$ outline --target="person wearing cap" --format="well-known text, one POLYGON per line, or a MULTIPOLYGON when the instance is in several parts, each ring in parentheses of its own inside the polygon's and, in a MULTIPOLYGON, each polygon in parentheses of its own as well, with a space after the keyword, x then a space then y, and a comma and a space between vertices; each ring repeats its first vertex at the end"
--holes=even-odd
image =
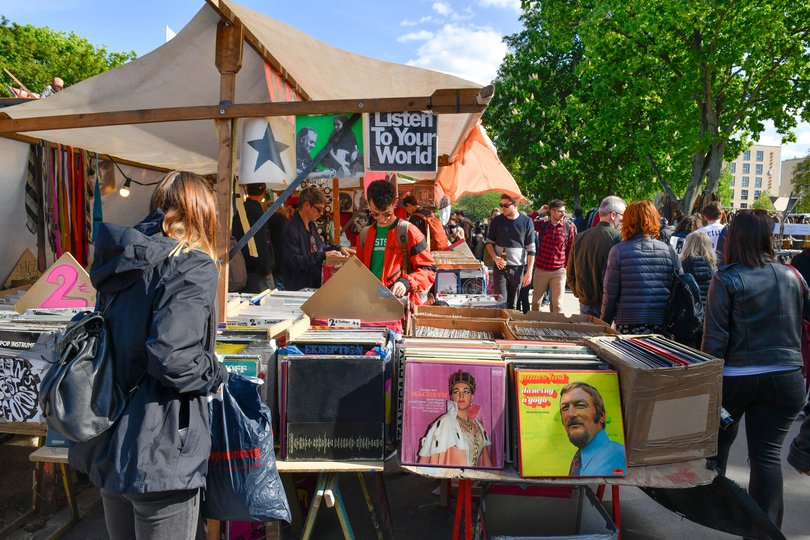
POLYGON ((64 84, 63 80, 58 77, 54 77, 51 84, 47 85, 40 94, 40 98, 47 97, 55 93, 62 91, 64 84))
POLYGON ((285 226, 282 233, 284 283, 286 290, 295 291, 307 288, 320 288, 322 280, 322 267, 328 251, 338 251, 345 256, 354 255, 354 250, 337 245, 325 244, 318 232, 315 222, 325 213, 327 201, 324 193, 315 187, 308 187, 301 191, 297 211, 285 226))

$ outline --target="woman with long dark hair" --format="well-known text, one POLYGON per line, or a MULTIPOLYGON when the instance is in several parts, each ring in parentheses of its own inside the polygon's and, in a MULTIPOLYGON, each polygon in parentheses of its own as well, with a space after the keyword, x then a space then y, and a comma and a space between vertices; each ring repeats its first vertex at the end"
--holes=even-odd
POLYGON ((680 261, 668 245, 658 240, 660 217, 655 207, 649 199, 633 202, 625 209, 621 232, 623 241, 611 248, 604 280, 601 318, 608 323, 614 323, 619 333, 664 333, 665 323, 665 312, 673 280, 674 271, 681 271, 680 261))
POLYGON ((801 337, 803 317, 807 319, 810 307, 807 285, 797 271, 774 261, 772 242, 773 221, 764 210, 739 212, 730 225, 725 246, 725 265, 715 273, 709 286, 702 350, 725 361, 722 398, 723 406, 733 419, 733 424, 719 433, 718 462, 720 470, 725 473, 731 446, 737 435, 740 423, 744 418, 750 468, 748 491, 775 524, 781 526, 783 514, 783 485, 781 465, 782 445, 792 423, 804 404, 806 395, 802 373, 801 337))
POLYGON ((215 259, 216 212, 214 195, 204 179, 192 173, 172 172, 160 182, 153 193, 150 215, 133 228, 106 223, 99 228, 91 276, 109 328, 115 377, 126 388, 136 388, 122 416, 115 426, 89 441, 72 445, 69 453, 70 465, 88 475, 91 482, 100 487, 109 537, 113 539, 194 539, 197 528, 200 503, 200 488, 204 487, 211 444, 207 399, 227 378, 227 371, 215 355, 217 269, 215 259))

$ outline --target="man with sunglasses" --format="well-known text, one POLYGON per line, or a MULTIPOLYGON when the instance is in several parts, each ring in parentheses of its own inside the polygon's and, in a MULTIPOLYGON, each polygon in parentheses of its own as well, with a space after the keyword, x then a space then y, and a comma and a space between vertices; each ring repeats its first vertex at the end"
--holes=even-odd
POLYGON ((325 244, 318 232, 315 222, 324 214, 326 207, 326 197, 318 188, 308 187, 301 191, 297 210, 291 219, 286 224, 282 233, 282 243, 284 255, 283 264, 283 272, 286 290, 295 291, 305 288, 320 288, 322 279, 322 266, 328 251, 339 251, 343 256, 353 255, 355 251, 338 245, 325 244))
POLYGON ((495 264, 493 277, 496 293, 502 296, 508 309, 516 309, 519 293, 522 286, 527 286, 532 280, 536 248, 535 243, 535 232, 532 220, 517 209, 518 199, 507 194, 502 194, 500 206, 502 213, 491 220, 486 241, 486 249, 495 264))
POLYGON ((431 288, 435 280, 435 263, 423 234, 415 225, 399 218, 395 214, 396 197, 393 186, 385 180, 371 182, 367 189, 368 204, 373 223, 361 231, 357 250, 359 258, 396 297, 408 297, 415 304, 421 304, 427 291, 431 288))

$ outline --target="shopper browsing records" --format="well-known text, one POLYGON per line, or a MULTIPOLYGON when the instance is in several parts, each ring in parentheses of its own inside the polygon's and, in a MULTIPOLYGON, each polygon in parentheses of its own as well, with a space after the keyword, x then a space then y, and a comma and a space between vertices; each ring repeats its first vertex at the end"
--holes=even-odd
POLYGON ((218 390, 227 377, 226 367, 218 361, 213 348, 216 330, 215 304, 218 278, 215 248, 217 221, 215 197, 203 178, 193 174, 172 172, 157 185, 151 200, 151 214, 133 228, 106 223, 99 227, 90 279, 99 294, 99 306, 109 306, 105 312, 117 380, 126 388, 137 387, 119 421, 111 429, 86 442, 73 444, 69 452, 70 466, 87 475, 92 483, 100 487, 108 533, 111 538, 160 538, 195 539, 200 503, 200 488, 205 487, 210 445, 207 396, 218 390))
POLYGON ((428 248, 426 239, 416 226, 405 220, 399 219, 394 213, 396 202, 393 186, 385 180, 377 180, 368 185, 367 192, 369 212, 375 222, 361 231, 357 249, 358 257, 385 286, 397 297, 407 297, 416 304, 421 304, 435 280, 435 262, 428 248))
POLYGON ((665 314, 675 271, 682 272, 680 260, 674 256, 670 247, 656 239, 660 224, 659 214, 651 201, 643 200, 631 203, 625 210, 621 232, 623 241, 611 248, 604 280, 601 318, 609 324, 614 323, 619 332, 624 334, 665 333, 665 314))
MULTIPOLYGON (((259 293, 265 290, 274 288, 273 269, 275 265, 274 249, 271 242, 267 223, 252 236, 253 247, 248 243, 242 249, 247 275, 247 282, 242 291, 249 293, 259 293)), ((265 183, 255 183, 244 186, 248 197, 244 202, 244 214, 238 211, 234 213, 232 225, 233 233, 237 240, 241 239, 247 231, 257 222, 264 212, 262 204, 267 191, 265 183)))
POLYGON ((734 421, 728 428, 719 432, 717 461, 721 472, 725 473, 731 447, 744 419, 750 468, 749 493, 777 526, 781 526, 783 514, 783 486, 781 466, 781 448, 789 429, 805 402, 806 394, 801 368, 803 363, 801 352, 802 319, 810 316, 810 297, 806 283, 794 269, 775 262, 772 244, 773 222, 765 210, 739 212, 729 226, 725 249, 726 264, 718 269, 709 286, 702 350, 715 357, 724 359, 722 404, 734 421))
POLYGON ((472 406, 476 387, 476 380, 470 373, 459 370, 449 377, 449 390, 450 400, 447 413, 441 416, 429 426, 426 436, 422 438, 419 453, 419 462, 424 464, 467 467, 473 466, 493 467, 489 448, 492 443, 482 423, 474 417, 480 408, 472 406))
POLYGON ((325 244, 318 232, 315 222, 325 212, 326 204, 326 196, 314 186, 303 189, 299 197, 298 210, 284 227, 282 237, 284 255, 283 264, 284 281, 286 290, 297 291, 306 288, 320 288, 322 279, 322 268, 327 252, 334 251, 346 256, 354 254, 354 250, 337 245, 325 244))
POLYGON ((493 217, 490 223, 486 241, 486 249, 495 266, 493 276, 495 287, 495 293, 501 295, 507 308, 515 310, 521 286, 528 286, 532 280, 535 256, 535 233, 532 221, 529 217, 520 213, 517 206, 518 199, 507 194, 502 194, 500 206, 503 214, 493 217))
POLYGON ((604 430, 605 426, 606 411, 603 398, 597 389, 585 382, 572 382, 560 389, 560 413, 563 426, 571 443, 578 449, 572 461, 569 471, 569 476, 606 476, 622 474, 626 471, 625 445, 610 440, 604 430))
POLYGON ((598 209, 599 223, 577 235, 574 241, 569 259, 566 276, 568 286, 579 301, 581 314, 600 317, 601 313, 603 281, 611 248, 621 240, 620 229, 626 207, 625 202, 618 197, 610 196, 603 199, 598 209))

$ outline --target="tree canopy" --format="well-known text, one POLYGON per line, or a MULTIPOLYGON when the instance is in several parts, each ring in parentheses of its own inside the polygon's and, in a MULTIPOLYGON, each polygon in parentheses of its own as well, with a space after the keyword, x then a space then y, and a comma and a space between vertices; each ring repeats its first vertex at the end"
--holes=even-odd
MULTIPOLYGON (((109 52, 105 46, 96 47, 84 38, 73 33, 58 32, 46 27, 38 27, 10 22, 6 17, 0 17, 0 66, 8 70, 33 92, 39 92, 56 77, 62 78, 66 85, 70 85, 120 65, 136 57, 135 52, 109 52)), ((3 85, 18 86, 6 73, 1 72, 0 79, 3 85)))
POLYGON ((506 38, 510 51, 500 69, 496 95, 484 118, 504 161, 528 194, 554 192, 558 197, 590 200, 612 193, 629 198, 648 196, 665 185, 668 193, 682 200, 682 207, 687 214, 702 188, 716 192, 724 159, 733 158, 764 131, 764 121, 770 119, 788 141, 799 111, 807 121, 810 113, 810 3, 787 0, 758 1, 646 0, 524 0, 521 32, 506 38))

